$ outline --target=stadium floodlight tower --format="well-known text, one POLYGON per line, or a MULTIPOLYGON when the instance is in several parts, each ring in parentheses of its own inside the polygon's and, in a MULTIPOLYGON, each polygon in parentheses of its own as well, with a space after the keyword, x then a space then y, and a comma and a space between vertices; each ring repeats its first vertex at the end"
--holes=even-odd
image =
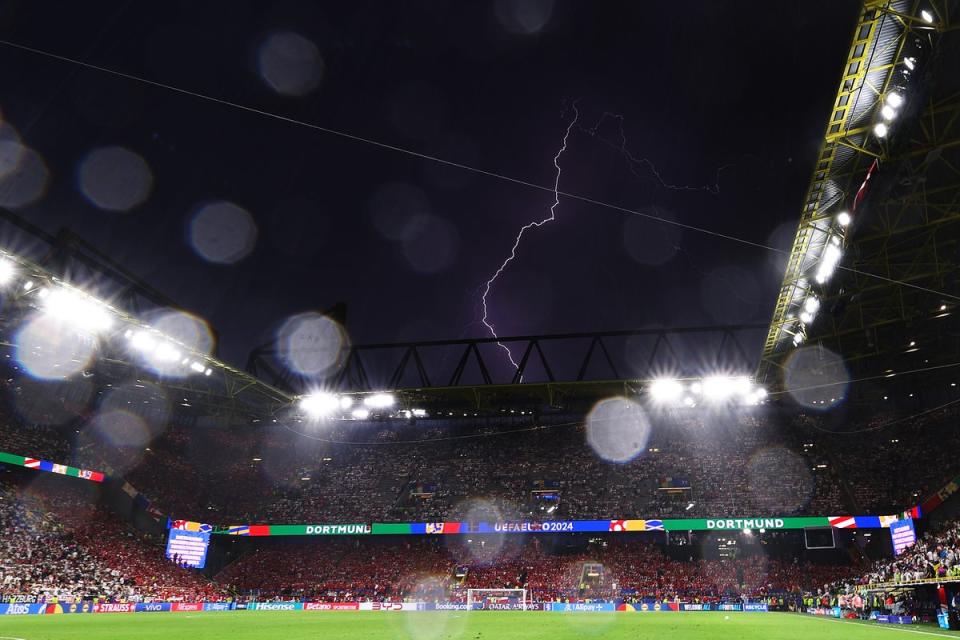
POLYGON ((472 588, 467 590, 467 610, 473 610, 476 603, 482 603, 481 609, 511 609, 528 610, 528 591, 524 588, 506 588, 502 589, 486 588, 472 588))

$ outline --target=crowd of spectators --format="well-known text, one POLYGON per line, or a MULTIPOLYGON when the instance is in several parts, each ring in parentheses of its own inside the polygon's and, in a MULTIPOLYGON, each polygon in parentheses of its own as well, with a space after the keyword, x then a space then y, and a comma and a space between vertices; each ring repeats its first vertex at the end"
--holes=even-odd
POLYGON ((960 523, 952 522, 936 532, 929 532, 922 538, 891 560, 881 560, 860 580, 863 584, 899 583, 960 577, 960 523))
POLYGON ((20 477, 0 477, 0 603, 13 596, 21 601, 52 602, 70 602, 86 599, 132 602, 162 600, 185 601, 216 600, 225 597, 225 591, 195 572, 180 568, 165 560, 163 547, 157 541, 128 527, 97 504, 96 496, 85 492, 86 487, 74 480, 54 478, 26 485, 20 477))
POLYGON ((934 490, 958 471, 947 447, 926 446, 956 415, 945 412, 925 416, 922 427, 910 425, 883 437, 890 441, 842 436, 810 429, 808 415, 785 419, 744 414, 722 417, 692 414, 655 421, 649 439, 633 459, 623 463, 607 461, 586 444, 586 424, 543 425, 541 429, 500 436, 504 428, 398 426, 356 429, 344 439, 374 444, 334 444, 312 439, 306 427, 268 426, 246 431, 209 429, 197 435, 182 427, 169 428, 128 476, 133 484, 176 516, 224 523, 454 520, 470 516, 479 503, 501 515, 545 519, 589 519, 597 517, 709 517, 721 514, 798 514, 893 513, 916 503, 924 491, 934 490), (533 488, 539 480, 556 486, 559 500, 549 512, 534 499, 533 488), (667 490, 665 478, 682 478, 690 489, 667 490), (432 486, 431 493, 411 495, 411 486, 432 486), (932 465, 919 462, 931 457, 932 465))
POLYGON ((609 540, 573 550, 548 549, 536 538, 503 541, 494 537, 488 540, 418 538, 400 541, 368 539, 279 544, 261 547, 223 570, 215 579, 236 589, 239 594, 262 598, 289 598, 338 601, 411 599, 465 601, 468 589, 526 588, 533 601, 660 598, 658 599, 756 596, 790 593, 819 588, 843 578, 852 580, 857 570, 849 564, 838 566, 771 558, 760 552, 737 559, 671 559, 658 545, 642 541, 609 540))

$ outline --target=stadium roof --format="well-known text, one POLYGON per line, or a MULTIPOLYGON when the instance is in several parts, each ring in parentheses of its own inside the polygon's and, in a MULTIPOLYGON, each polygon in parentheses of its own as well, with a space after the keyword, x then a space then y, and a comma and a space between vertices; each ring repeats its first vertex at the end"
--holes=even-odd
POLYGON ((781 372, 791 353, 805 344, 817 344, 841 354, 853 376, 885 375, 956 361, 960 351, 956 330, 957 278, 960 193, 960 84, 954 68, 958 58, 957 1, 866 1, 861 12, 802 208, 800 220, 757 371, 757 380, 772 385, 782 384, 781 372))

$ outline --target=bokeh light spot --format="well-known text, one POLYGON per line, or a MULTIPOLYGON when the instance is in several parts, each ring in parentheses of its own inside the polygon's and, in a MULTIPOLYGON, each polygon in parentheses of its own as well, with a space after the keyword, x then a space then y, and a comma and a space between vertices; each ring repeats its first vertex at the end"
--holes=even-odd
POLYGON ((812 409, 825 410, 836 406, 845 398, 850 378, 842 358, 838 354, 819 346, 809 346, 794 351, 788 358, 784 368, 784 386, 791 397, 800 405, 812 409))
POLYGON ((291 317, 281 327, 278 333, 281 358, 292 371, 304 376, 318 376, 334 370, 339 364, 348 341, 344 329, 334 320, 318 313, 310 312, 291 317))
POLYGON ((189 228, 190 242, 199 255, 210 262, 221 264, 233 264, 245 258, 254 248, 257 238, 257 228, 253 219, 249 212, 235 204, 223 201, 219 201, 202 206, 193 217, 189 228))
POLYGON ((67 378, 80 373, 87 367, 93 358, 98 346, 97 339, 63 323, 48 315, 38 314, 28 319, 21 327, 15 336, 16 358, 30 374, 37 378, 54 380, 67 378))
POLYGON ((546 25, 552 16, 554 5, 554 0, 497 0, 495 4, 495 14, 502 26, 508 31, 515 34, 528 35, 540 32, 546 25))
POLYGON ((606 460, 621 463, 631 460, 646 448, 650 433, 650 423, 644 410, 640 404, 623 397, 615 397, 599 401, 587 416, 585 425, 587 442, 597 455, 606 460))
POLYGON ((93 150, 81 162, 79 169, 79 187, 86 198, 97 207, 109 211, 126 212, 142 204, 149 196, 153 183, 152 173, 144 158, 122 147, 113 146, 93 150))
POLYGON ((261 44, 258 54, 258 67, 260 75, 266 84, 279 94, 287 96, 303 96, 315 90, 321 82, 324 74, 325 66, 320 52, 314 43, 299 34, 291 32, 279 32, 271 35, 261 44))
POLYGON ((0 175, 0 206, 15 208, 27 206, 37 201, 46 193, 49 177, 49 173, 45 163, 38 153, 26 147, 22 147, 19 154, 19 159, 16 165, 4 175, 0 175))

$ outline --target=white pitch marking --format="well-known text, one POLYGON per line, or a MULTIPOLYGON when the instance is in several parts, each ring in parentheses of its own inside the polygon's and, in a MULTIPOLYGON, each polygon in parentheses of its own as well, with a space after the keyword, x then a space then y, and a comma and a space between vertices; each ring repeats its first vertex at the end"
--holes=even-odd
POLYGON ((901 628, 897 626, 884 626, 878 623, 874 626, 867 625, 856 622, 845 620, 840 620, 828 618, 820 618, 814 617, 814 619, 830 622, 837 622, 849 624, 853 624, 859 626, 872 629, 879 629, 904 632, 925 635, 949 638, 960 638, 959 635, 909 629, 901 628))

